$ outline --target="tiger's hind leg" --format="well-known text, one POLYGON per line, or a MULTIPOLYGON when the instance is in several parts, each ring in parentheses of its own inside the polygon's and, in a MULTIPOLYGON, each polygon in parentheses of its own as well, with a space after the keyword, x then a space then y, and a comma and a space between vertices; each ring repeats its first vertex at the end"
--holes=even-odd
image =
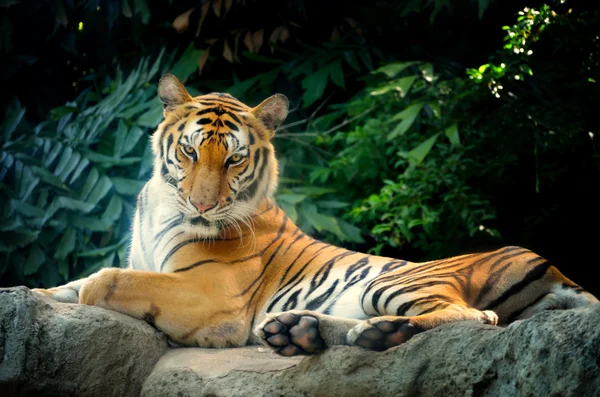
POLYGON ((347 335, 349 331, 360 324, 362 320, 335 317, 311 311, 296 310, 279 313, 268 313, 265 318, 255 329, 254 333, 262 343, 272 348, 279 354, 286 356, 291 356, 305 354, 315 354, 330 346, 347 344, 347 335))
POLYGON ((424 314, 413 316, 381 316, 362 321, 350 330, 347 336, 348 345, 354 345, 373 350, 381 351, 404 343, 420 332, 435 328, 441 324, 462 321, 476 321, 484 324, 497 325, 498 317, 494 311, 482 311, 469 307, 465 304, 451 304, 439 301, 435 306, 446 306, 441 309, 424 314))

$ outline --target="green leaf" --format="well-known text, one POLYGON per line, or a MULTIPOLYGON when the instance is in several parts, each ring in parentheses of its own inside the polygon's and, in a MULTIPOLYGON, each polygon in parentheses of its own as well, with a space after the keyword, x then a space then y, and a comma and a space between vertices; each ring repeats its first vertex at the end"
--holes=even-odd
POLYGON ((77 254, 77 257, 88 257, 103 256, 109 253, 114 252, 122 245, 127 243, 127 241, 122 240, 118 242, 118 243, 107 246, 86 251, 77 254))
POLYGON ((390 82, 383 86, 377 89, 370 92, 370 95, 375 96, 382 95, 390 91, 394 90, 400 93, 401 97, 405 97, 414 83, 418 76, 408 76, 390 82))
POLYGON ((133 164, 137 163, 141 161, 141 157, 130 157, 116 158, 108 156, 103 154, 97 153, 90 151, 86 151, 85 156, 90 160, 102 167, 107 168, 115 166, 120 166, 133 164))
POLYGON ((46 259, 46 257, 44 253, 38 244, 33 244, 29 250, 29 255, 26 262, 24 266, 24 275, 27 276, 35 274, 46 259))
POLYGON ((400 62, 388 64, 381 67, 371 72, 372 74, 379 73, 384 73, 389 79, 394 77, 411 66, 421 63, 420 62, 412 61, 413 62, 400 62))
POLYGON ((78 178, 89 163, 89 160, 86 158, 82 158, 74 172, 69 183, 72 184, 78 178))
POLYGON ((284 201, 278 201, 278 204, 282 209, 286 215, 290 218, 292 222, 296 223, 298 218, 298 213, 294 205, 284 201))
POLYGON ((17 212, 27 217, 42 217, 44 214, 44 210, 35 206, 29 204, 25 202, 17 200, 10 200, 11 207, 17 212))
POLYGON ((358 60, 354 51, 348 50, 344 52, 344 58, 349 65, 355 70, 360 73, 361 72, 361 68, 358 62, 358 60))
MULTIPOLYGON (((67 227, 61 237, 54 255, 54 259, 63 260, 74 250, 76 241, 76 233, 75 229, 71 227, 67 227)), ((64 279, 68 279, 68 275, 63 275, 64 279)))
POLYGON ((42 223, 44 223, 49 219, 51 219, 58 210, 62 209, 66 209, 74 211, 78 211, 87 214, 95 208, 95 204, 91 203, 87 203, 83 201, 63 196, 60 196, 52 201, 52 203, 48 206, 42 223))
POLYGON ((290 193, 284 193, 277 195, 277 201, 283 201, 285 202, 293 205, 298 203, 304 200, 308 197, 306 194, 290 193))
POLYGON ((411 162, 416 165, 421 164, 432 148, 436 141, 440 133, 437 133, 420 144, 414 148, 408 153, 408 157, 411 162))
POLYGON ((142 136, 146 135, 142 129, 136 125, 133 125, 127 134, 127 136, 122 148, 120 155, 125 155, 132 151, 142 136))
POLYGON ((98 170, 94 167, 93 166, 88 174, 88 177, 81 191, 80 198, 82 200, 86 200, 86 199, 89 195, 100 177, 98 170))
POLYGON ((176 76, 179 80, 183 82, 188 79, 191 74, 195 72, 198 68, 198 62, 205 50, 200 50, 195 48, 193 40, 178 60, 173 67, 171 73, 176 76))
POLYGON ((303 107, 308 107, 323 96, 323 94, 328 82, 328 77, 329 75, 328 68, 322 67, 315 72, 310 74, 302 80, 302 87, 304 91, 303 98, 303 107))
POLYGON ((94 203, 92 204, 97 205, 99 201, 103 199, 109 191, 113 185, 110 180, 107 176, 103 175, 96 184, 93 189, 85 200, 89 203, 94 203))
POLYGON ((142 23, 146 25, 149 23, 151 15, 148 7, 147 0, 133 0, 134 7, 135 11, 135 14, 140 14, 141 16, 142 23))
POLYGON ((60 106, 55 108, 50 111, 52 120, 58 120, 68 115, 78 111, 79 110, 77 107, 73 106, 60 106))
POLYGON ((22 108, 18 100, 14 100, 11 104, 7 109, 4 115, 4 119, 0 128, 1 134, 2 132, 3 142, 7 142, 11 139, 12 134, 21 121, 25 113, 25 108, 22 108))
POLYGON ((317 203, 318 207, 323 208, 337 209, 342 208, 349 207, 350 203, 338 201, 336 200, 326 200, 324 201, 318 201, 317 203))
POLYGON ((127 136, 127 128, 123 120, 119 120, 116 132, 115 133, 115 141, 113 149, 113 157, 119 157, 122 155, 124 143, 127 136))
POLYGON ((387 139, 391 140, 403 135, 411 126, 421 110, 425 105, 424 101, 411 105, 406 108, 401 112, 392 117, 390 121, 396 121, 401 119, 402 121, 388 134, 387 139))
POLYGON ((478 0, 478 16, 481 21, 482 18, 484 13, 488 7, 488 6, 491 1, 492 0, 478 0))
POLYGON ((114 186, 116 191, 120 194, 125 195, 133 195, 131 196, 137 195, 146 183, 145 181, 141 181, 133 179, 123 178, 117 177, 113 177, 112 182, 114 186))
POLYGON ((448 138, 453 146, 458 146, 460 145, 460 141, 458 128, 457 123, 455 123, 445 129, 445 134, 448 138))
POLYGON ((68 217, 68 221, 71 226, 78 229, 91 231, 96 232, 105 232, 109 230, 112 224, 110 220, 102 218, 100 220, 98 217, 82 215, 73 214, 68 217))
POLYGON ((340 228, 337 222, 336 218, 318 213, 314 204, 310 204, 302 207, 301 213, 316 230, 320 232, 323 231, 327 231, 332 233, 342 240, 346 237, 340 228))
POLYGON ((357 243, 363 243, 365 242, 361 235, 361 229, 355 226, 340 219, 338 219, 338 223, 340 228, 346 237, 342 241, 349 241, 357 243))
POLYGON ((426 63, 422 65, 419 68, 424 79, 428 82, 432 82, 435 76, 434 77, 433 65, 430 63, 426 63))
POLYGON ((157 96, 152 102, 152 104, 149 109, 138 118, 135 122, 138 126, 154 129, 159 125, 163 117, 163 108, 159 98, 157 96))
POLYGON ((342 65, 340 60, 338 60, 328 65, 330 66, 329 67, 329 75, 333 83, 343 89, 345 89, 344 73, 343 70, 342 65))
POLYGON ((78 274, 72 279, 79 279, 90 275, 98 271, 103 268, 107 268, 113 266, 116 253, 114 251, 108 255, 94 262, 94 263, 78 274))
POLYGON ((31 166, 30 169, 44 182, 48 184, 64 190, 69 190, 68 186, 62 181, 57 177, 50 172, 47 169, 36 166, 31 166))
POLYGON ((112 223, 118 220, 121 215, 123 206, 123 202, 119 195, 113 195, 102 216, 102 218, 105 222, 112 223))
POLYGON ((336 189, 329 188, 325 188, 313 186, 299 186, 294 188, 294 193, 305 194, 311 196, 317 196, 322 195, 328 193, 335 193, 336 189))

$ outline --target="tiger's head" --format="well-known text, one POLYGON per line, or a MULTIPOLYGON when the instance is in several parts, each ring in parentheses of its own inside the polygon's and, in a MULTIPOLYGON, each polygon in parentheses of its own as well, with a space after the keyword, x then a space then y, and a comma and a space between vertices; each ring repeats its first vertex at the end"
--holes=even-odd
POLYGON ((200 237, 216 236, 222 228, 243 221, 253 214, 264 199, 272 196, 277 186, 278 166, 271 140, 277 127, 285 120, 288 112, 288 100, 284 95, 276 94, 268 98, 254 108, 250 108, 230 95, 222 93, 213 93, 192 98, 177 78, 169 73, 160 78, 158 94, 164 105, 164 119, 153 135, 152 144, 155 157, 153 178, 158 179, 169 192, 169 200, 165 200, 164 205, 175 206, 192 232, 200 237))

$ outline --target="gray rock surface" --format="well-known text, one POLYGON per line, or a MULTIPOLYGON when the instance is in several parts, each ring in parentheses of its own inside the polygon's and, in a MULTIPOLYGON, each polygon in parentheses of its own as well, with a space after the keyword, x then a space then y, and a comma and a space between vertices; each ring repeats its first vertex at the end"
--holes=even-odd
POLYGON ((406 344, 383 352, 370 352, 357 347, 334 347, 317 356, 301 358, 282 358, 261 347, 216 350, 195 348, 170 349, 160 360, 144 384, 141 395, 145 397, 188 396, 403 396, 494 396, 587 397, 600 396, 600 304, 583 309, 548 312, 503 328, 468 322, 449 324, 416 336, 406 344))
POLYGON ((158 360, 168 348, 165 337, 148 324, 125 315, 96 307, 73 304, 58 303, 34 293, 24 287, 0 289, 0 396, 139 396, 142 384, 158 360))
POLYGON ((372 352, 356 347, 334 347, 317 356, 288 358, 278 356, 267 349, 259 346, 231 349, 168 348, 165 338, 146 323, 121 314, 94 307, 57 303, 34 294, 24 287, 0 289, 0 396, 170 396, 399 396, 492 396, 587 397, 600 396, 600 304, 581 309, 543 313, 503 328, 468 322, 449 324, 416 336, 406 344, 383 352, 372 352))

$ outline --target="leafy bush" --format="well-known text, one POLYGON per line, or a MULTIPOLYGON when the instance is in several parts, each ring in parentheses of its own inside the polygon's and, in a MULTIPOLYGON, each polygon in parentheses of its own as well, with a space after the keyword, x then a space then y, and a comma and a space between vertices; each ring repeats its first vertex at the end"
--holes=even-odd
POLYGON ((75 100, 52 111, 52 118, 31 129, 23 119, 24 111, 17 102, 8 110, 2 129, 4 141, 0 154, 0 184, 3 197, 0 248, 4 258, 0 266, 0 275, 11 280, 12 284, 26 284, 30 286, 53 286, 65 281, 82 277, 103 267, 125 263, 128 251, 129 223, 135 204, 135 197, 149 176, 152 162, 152 154, 146 137, 148 128, 155 128, 161 116, 161 107, 156 98, 156 86, 148 83, 161 70, 161 56, 151 66, 146 58, 125 79, 120 72, 100 93, 88 89, 75 100))

